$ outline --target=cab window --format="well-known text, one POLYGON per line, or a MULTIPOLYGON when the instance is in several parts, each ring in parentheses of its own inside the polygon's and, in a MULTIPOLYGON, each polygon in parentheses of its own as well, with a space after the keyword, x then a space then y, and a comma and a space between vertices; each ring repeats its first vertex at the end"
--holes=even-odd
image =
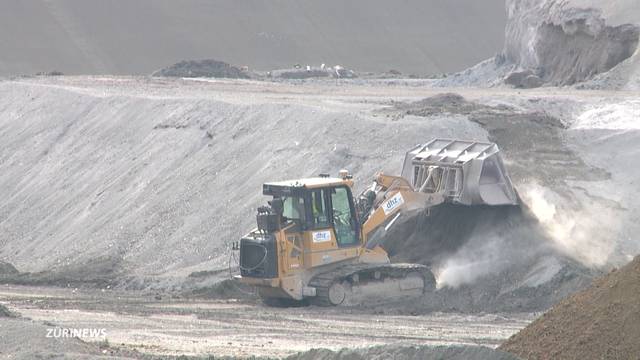
POLYGON ((333 188, 331 194, 332 214, 332 218, 337 239, 338 245, 341 246, 352 246, 358 244, 356 220, 353 216, 351 209, 351 201, 349 191, 344 187, 333 188))
POLYGON ((317 229, 320 228, 327 228, 331 226, 329 219, 329 213, 327 204, 326 189, 315 189, 311 191, 311 210, 313 227, 317 229))
POLYGON ((304 224, 306 219, 305 214, 304 199, 301 197, 294 196, 292 197, 286 197, 283 202, 283 216, 289 221, 294 221, 300 224, 304 224))

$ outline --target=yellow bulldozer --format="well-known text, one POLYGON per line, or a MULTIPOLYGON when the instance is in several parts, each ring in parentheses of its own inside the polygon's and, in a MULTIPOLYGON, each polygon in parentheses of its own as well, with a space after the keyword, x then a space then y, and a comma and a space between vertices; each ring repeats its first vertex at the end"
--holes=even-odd
POLYGON ((267 183, 263 185, 263 194, 272 198, 267 205, 258 208, 257 227, 241 239, 238 247, 240 273, 236 279, 257 289, 261 298, 269 305, 282 305, 305 301, 324 306, 331 306, 360 303, 374 297, 418 296, 437 287, 431 270, 424 265, 392 263, 382 245, 383 234, 392 227, 400 215, 413 212, 428 213, 428 209, 443 203, 466 205, 518 205, 518 198, 505 168, 497 145, 492 143, 444 139, 435 139, 427 143, 419 145, 407 152, 401 176, 391 176, 379 172, 375 177, 374 182, 357 197, 353 197, 354 178, 344 169, 335 178, 325 174, 312 178, 267 183))

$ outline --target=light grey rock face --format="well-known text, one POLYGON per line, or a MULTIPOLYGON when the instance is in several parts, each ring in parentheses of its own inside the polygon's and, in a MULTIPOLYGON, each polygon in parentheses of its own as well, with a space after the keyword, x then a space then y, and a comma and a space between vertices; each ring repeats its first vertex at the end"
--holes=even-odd
POLYGON ((507 22, 504 54, 507 61, 517 65, 524 70, 531 70, 546 83, 553 85, 568 85, 591 79, 596 75, 610 70, 633 55, 637 49, 640 30, 637 25, 640 21, 640 12, 636 9, 638 5, 624 2, 615 7, 603 1, 507 0, 508 24, 507 22), (628 13, 624 16, 618 15, 628 13))

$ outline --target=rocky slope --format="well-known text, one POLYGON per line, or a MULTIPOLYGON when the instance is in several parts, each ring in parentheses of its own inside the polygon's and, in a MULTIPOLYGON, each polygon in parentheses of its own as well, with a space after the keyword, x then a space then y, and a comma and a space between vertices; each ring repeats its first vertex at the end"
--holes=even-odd
MULTIPOLYGON (((605 72, 632 56, 637 48, 640 30, 636 24, 616 24, 611 21, 599 6, 605 3, 600 1, 580 1, 576 3, 552 0, 541 1, 531 0, 507 0, 508 21, 506 29, 505 55, 507 60, 516 64, 522 69, 531 71, 545 83, 553 85, 568 85, 590 79, 597 74, 605 72)), ((625 4, 616 4, 616 11, 622 12, 633 11, 638 5, 629 2, 625 4)), ((639 21, 640 17, 633 20, 639 21)))
POLYGON ((508 19, 505 32, 505 45, 502 53, 465 71, 436 82, 439 86, 497 86, 505 83, 519 88, 531 88, 545 85, 556 86, 570 85, 586 82, 579 87, 606 89, 638 89, 640 81, 640 57, 637 50, 640 36, 640 3, 632 0, 615 1, 589 0, 506 0, 508 19))

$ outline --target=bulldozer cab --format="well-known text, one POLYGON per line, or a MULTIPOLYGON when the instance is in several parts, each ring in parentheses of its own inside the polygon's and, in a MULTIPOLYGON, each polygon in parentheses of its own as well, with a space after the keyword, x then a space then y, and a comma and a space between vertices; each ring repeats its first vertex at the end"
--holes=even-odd
POLYGON ((351 190, 351 184, 342 179, 332 178, 312 178, 308 179, 276 183, 268 183, 263 186, 263 194, 274 197, 270 204, 282 202, 282 208, 280 218, 280 227, 288 229, 288 233, 312 231, 312 239, 317 243, 333 240, 338 247, 359 245, 359 225, 357 219, 356 209, 351 190), (327 230, 333 231, 334 237, 328 236, 327 230))
POLYGON ((242 276, 273 278, 303 270, 356 257, 361 246, 360 225, 358 221, 355 203, 351 189, 352 183, 350 179, 321 177, 308 179, 263 184, 263 194, 272 197, 268 206, 259 207, 257 217, 257 228, 240 241, 240 262, 242 276))

